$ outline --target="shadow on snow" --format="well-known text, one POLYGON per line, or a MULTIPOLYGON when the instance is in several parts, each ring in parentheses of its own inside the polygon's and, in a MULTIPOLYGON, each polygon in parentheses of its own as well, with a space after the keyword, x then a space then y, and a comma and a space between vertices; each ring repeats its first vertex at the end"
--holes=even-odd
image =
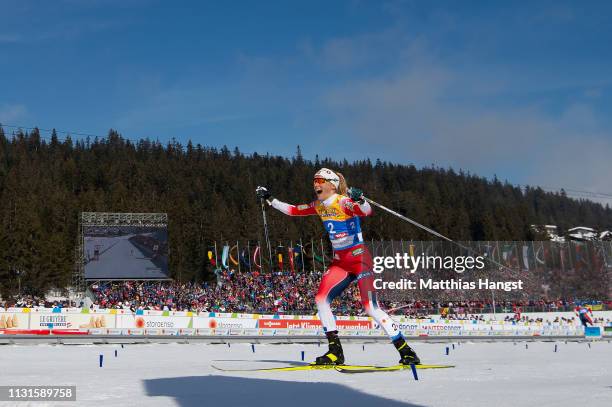
POLYGON ((327 405, 362 407, 382 406, 389 407, 420 407, 416 405, 393 400, 365 393, 340 384, 319 382, 318 383, 285 381, 210 375, 211 376, 194 376, 163 378, 143 380, 148 397, 162 396, 173 397, 181 407, 210 405, 235 406, 271 406, 287 403, 294 407, 310 407, 317 403, 322 402, 327 405))

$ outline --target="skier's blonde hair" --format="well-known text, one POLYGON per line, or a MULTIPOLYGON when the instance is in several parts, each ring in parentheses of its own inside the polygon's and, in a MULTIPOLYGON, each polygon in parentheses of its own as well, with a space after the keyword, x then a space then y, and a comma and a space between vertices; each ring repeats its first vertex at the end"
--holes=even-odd
POLYGON ((341 173, 336 171, 337 172, 335 172, 339 179, 339 185, 336 191, 338 194, 342 195, 346 195, 348 190, 347 182, 346 181, 344 177, 341 173))

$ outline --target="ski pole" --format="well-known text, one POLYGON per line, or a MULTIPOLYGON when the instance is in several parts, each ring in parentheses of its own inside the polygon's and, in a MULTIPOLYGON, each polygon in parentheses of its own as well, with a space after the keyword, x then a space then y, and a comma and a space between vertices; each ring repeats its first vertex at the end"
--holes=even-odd
POLYGON ((470 250, 472 250, 466 247, 439 233, 434 230, 423 225, 411 219, 376 202, 369 198, 364 197, 366 201, 400 218, 401 219, 406 221, 434 235, 450 242, 456 244, 460 247, 470 250))
POLYGON ((264 199, 260 199, 261 203, 262 213, 266 242, 269 254, 269 262, 270 272, 271 274, 273 272, 272 267, 273 269, 272 254, 270 241, 267 221, 265 210, 264 199))
MULTIPOLYGON (((480 255, 475 250, 457 242, 449 238, 430 228, 419 223, 414 220, 403 215, 383 205, 376 202, 371 199, 364 196, 364 199, 371 204, 405 221, 410 223, 415 226, 431 234, 447 241, 473 254, 480 255)), ((509 271, 515 271, 508 267, 501 264, 489 258, 486 258, 489 262, 509 271)))

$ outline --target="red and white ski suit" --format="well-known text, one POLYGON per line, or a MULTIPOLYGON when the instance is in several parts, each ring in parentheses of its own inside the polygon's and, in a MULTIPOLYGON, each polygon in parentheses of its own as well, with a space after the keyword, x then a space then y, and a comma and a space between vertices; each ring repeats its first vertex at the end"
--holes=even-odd
POLYGON ((399 338, 401 334, 396 325, 387 313, 379 308, 373 283, 374 279, 372 259, 370 254, 363 241, 359 218, 368 216, 373 212, 368 202, 358 203, 343 195, 335 194, 324 201, 317 200, 308 204, 298 205, 291 205, 275 199, 270 204, 276 209, 290 216, 300 216, 319 215, 328 233, 334 251, 331 265, 324 273, 315 299, 318 310, 318 314, 325 331, 336 331, 336 323, 330 305, 334 299, 344 291, 353 281, 357 281, 360 293, 360 300, 366 312, 382 327, 392 340, 399 338))

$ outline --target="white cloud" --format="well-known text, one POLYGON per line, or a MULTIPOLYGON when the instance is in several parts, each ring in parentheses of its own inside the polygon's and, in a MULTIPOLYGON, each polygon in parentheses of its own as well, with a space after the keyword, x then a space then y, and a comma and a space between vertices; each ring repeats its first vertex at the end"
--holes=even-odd
POLYGON ((16 104, 12 105, 8 104, 2 104, 0 107, 0 124, 12 124, 11 122, 24 118, 27 114, 27 110, 25 106, 21 104, 16 104))
POLYGON ((284 119, 290 114, 298 134, 308 134, 309 147, 303 143, 304 151, 328 155, 329 139, 350 147, 334 151, 334 158, 380 158, 396 162, 459 168, 488 177, 494 174, 513 183, 563 187, 573 189, 612 192, 608 177, 612 170, 612 135, 591 106, 600 102, 609 78, 585 75, 560 68, 557 73, 506 66, 503 59, 488 60, 477 46, 483 41, 496 46, 497 38, 483 38, 486 29, 478 29, 472 38, 476 43, 462 42, 452 51, 437 48, 465 24, 441 13, 426 25, 436 28, 434 34, 421 31, 412 34, 410 24, 389 26, 381 31, 334 38, 319 44, 307 38, 297 43, 295 53, 271 56, 239 54, 230 79, 220 79, 218 83, 203 83, 199 78, 186 78, 171 84, 156 83, 136 107, 125 110, 117 121, 120 126, 137 128, 145 124, 162 125, 167 122, 195 125, 240 120, 270 112, 284 119), (559 99, 554 115, 540 103, 550 95, 566 93, 570 90, 581 96, 569 103, 559 99), (445 30, 448 36, 436 44, 436 35, 445 30))
POLYGON ((352 37, 342 37, 332 38, 323 44, 319 50, 310 50, 310 56, 324 68, 333 69, 355 69, 373 62, 381 62, 387 55, 386 51, 389 47, 389 41, 400 42, 405 42, 404 33, 396 28, 391 27, 380 32, 371 33, 367 33, 352 37))
POLYGON ((427 52, 426 42, 421 40, 418 47, 411 43, 396 52, 403 58, 392 71, 367 78, 348 81, 328 91, 321 99, 333 118, 328 134, 348 135, 373 155, 393 161, 410 162, 422 165, 434 164, 467 170, 489 177, 494 174, 513 183, 558 186, 562 187, 611 193, 612 188, 608 175, 612 173, 612 131, 601 124, 590 105, 577 103, 565 106, 561 114, 549 114, 527 97, 522 104, 506 105, 502 104, 490 105, 473 90, 478 89, 493 96, 515 91, 508 87, 507 79, 486 79, 448 66, 427 52))
POLYGON ((121 112, 113 124, 118 128, 128 130, 137 129, 145 127, 168 126, 194 126, 240 120, 250 117, 245 113, 234 113, 227 98, 236 103, 237 99, 232 98, 238 93, 234 87, 220 88, 216 86, 206 86, 200 83, 181 83, 165 86, 158 80, 151 80, 152 86, 145 91, 138 92, 146 95, 140 103, 121 112))

